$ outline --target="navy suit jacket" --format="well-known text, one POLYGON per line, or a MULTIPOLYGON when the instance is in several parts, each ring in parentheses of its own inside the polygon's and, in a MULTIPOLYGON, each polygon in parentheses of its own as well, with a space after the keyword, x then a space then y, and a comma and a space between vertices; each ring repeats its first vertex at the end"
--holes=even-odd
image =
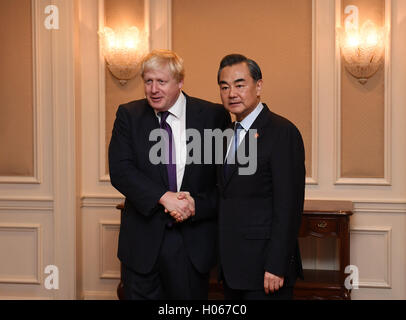
MULTIPOLYGON (((117 111, 109 149, 109 165, 111 184, 126 197, 120 229, 118 249, 118 257, 126 266, 139 273, 147 273, 151 271, 157 259, 166 224, 172 218, 168 213, 164 213, 164 207, 158 204, 159 199, 169 190, 167 173, 165 164, 152 164, 149 158, 149 151, 157 141, 148 141, 151 130, 159 128, 159 122, 151 106, 145 99, 131 102, 120 106, 117 111)), ((217 224, 218 194, 216 186, 216 164, 186 164, 181 189, 183 191, 188 191, 195 200, 195 216, 179 225, 190 260, 199 272, 206 273, 215 265, 217 256, 217 224)), ((190 97, 186 95, 186 129, 192 128, 198 130, 202 138, 201 143, 202 159, 204 159, 204 152, 203 143, 204 129, 223 129, 230 124, 230 116, 221 105, 190 97)))
MULTIPOLYGON (((237 163, 233 166, 231 175, 227 180, 223 174, 222 165, 218 170, 218 184, 220 189, 219 224, 220 261, 223 275, 229 287, 233 289, 250 290, 263 290, 265 270, 279 276, 284 276, 286 286, 292 286, 298 276, 302 277, 302 267, 297 238, 300 226, 304 200, 305 180, 304 146, 300 132, 290 121, 270 111, 264 103, 264 108, 250 127, 257 130, 256 140, 257 144, 257 171, 251 175, 241 175, 238 170, 243 166, 237 163)), ((248 132, 239 147, 243 145, 248 156, 249 142, 248 132)))

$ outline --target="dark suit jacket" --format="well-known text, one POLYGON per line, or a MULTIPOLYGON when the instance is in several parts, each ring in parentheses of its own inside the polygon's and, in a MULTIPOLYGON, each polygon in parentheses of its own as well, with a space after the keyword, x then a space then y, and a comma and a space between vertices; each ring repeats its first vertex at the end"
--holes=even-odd
MULTIPOLYGON (((264 103, 264 107, 250 128, 257 129, 257 169, 254 175, 238 175, 239 164, 233 165, 231 176, 228 180, 224 178, 222 165, 218 171, 220 193, 219 224, 220 261, 224 277, 231 289, 252 290, 259 290, 263 288, 265 270, 279 276, 284 276, 286 285, 293 285, 297 277, 302 275, 302 264, 297 240, 303 208, 305 181, 304 148, 300 132, 290 121, 270 111, 264 103)), ((248 132, 240 145, 245 144, 247 155, 249 148, 248 132)))
MULTIPOLYGON (((111 184, 126 197, 122 218, 119 237, 118 256, 122 263, 139 273, 147 273, 151 271, 157 259, 166 224, 172 218, 168 213, 164 213, 164 207, 158 204, 159 199, 168 191, 168 180, 166 168, 164 164, 153 165, 149 159, 149 151, 156 141, 148 141, 151 130, 159 128, 159 122, 153 110, 145 99, 119 106, 117 113, 109 149, 109 165, 111 184)), ((186 164, 181 190, 188 191, 195 200, 195 216, 179 225, 189 257, 197 270, 203 273, 208 272, 216 261, 217 231, 216 227, 218 196, 216 185, 216 165, 192 164, 186 164)), ((223 107, 206 101, 190 97, 186 95, 186 129, 193 128, 198 130, 203 137, 203 129, 222 129, 230 123, 230 117, 223 107)), ((204 157, 203 138, 202 139, 202 160, 204 157)))

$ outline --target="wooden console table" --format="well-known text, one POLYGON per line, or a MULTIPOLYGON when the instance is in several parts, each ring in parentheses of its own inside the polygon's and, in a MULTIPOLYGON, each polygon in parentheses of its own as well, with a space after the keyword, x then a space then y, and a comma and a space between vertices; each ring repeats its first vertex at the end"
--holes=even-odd
POLYGON ((335 271, 325 270, 304 270, 304 280, 298 279, 294 291, 294 298, 300 300, 320 299, 339 300, 347 300, 351 299, 351 292, 344 287, 345 278, 346 278, 345 270, 346 266, 350 265, 350 242, 349 219, 352 214, 352 202, 344 201, 317 201, 306 201, 300 230, 299 237, 329 238, 336 238, 339 243, 339 270, 335 271))

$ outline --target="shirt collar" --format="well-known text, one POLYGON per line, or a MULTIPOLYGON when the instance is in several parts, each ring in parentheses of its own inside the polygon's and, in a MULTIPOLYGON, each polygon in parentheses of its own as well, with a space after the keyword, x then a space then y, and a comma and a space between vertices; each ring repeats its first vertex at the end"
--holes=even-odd
MULTIPOLYGON (((168 111, 174 116, 179 119, 182 117, 185 111, 186 105, 186 99, 182 91, 181 91, 175 103, 168 111)), ((158 117, 158 111, 154 110, 155 113, 158 117)))
POLYGON ((248 131, 255 120, 264 107, 262 103, 260 102, 254 110, 243 119, 240 123, 242 127, 243 127, 245 131, 248 131))

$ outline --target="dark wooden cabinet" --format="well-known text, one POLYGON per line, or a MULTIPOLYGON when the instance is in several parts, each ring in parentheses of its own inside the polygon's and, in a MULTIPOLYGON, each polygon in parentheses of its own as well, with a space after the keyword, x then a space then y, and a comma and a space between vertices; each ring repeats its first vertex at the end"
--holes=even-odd
POLYGON ((351 292, 345 288, 344 284, 346 276, 345 271, 346 266, 350 265, 350 243, 349 220, 352 213, 352 202, 344 201, 306 201, 300 230, 299 237, 312 237, 321 239, 334 238, 339 242, 338 248, 339 264, 339 270, 304 270, 304 280, 298 279, 294 291, 294 295, 295 299, 311 300, 318 299, 341 300, 349 300, 351 297, 351 292))
MULTIPOLYGON (((346 275, 344 271, 346 266, 350 265, 350 244, 349 219, 352 214, 352 202, 344 201, 324 201, 306 200, 299 235, 299 237, 311 237, 323 239, 330 238, 335 238, 339 243, 339 270, 304 270, 304 280, 298 279, 294 289, 294 299, 303 300, 327 299, 334 300, 347 300, 351 298, 351 292, 344 287, 346 275)), ((222 286, 217 282, 217 269, 213 269, 210 276, 209 300, 220 300, 224 299, 222 286)), ((123 298, 123 290, 121 281, 116 291, 120 300, 123 298)), ((123 210, 123 204, 119 204, 116 209, 123 210)))

